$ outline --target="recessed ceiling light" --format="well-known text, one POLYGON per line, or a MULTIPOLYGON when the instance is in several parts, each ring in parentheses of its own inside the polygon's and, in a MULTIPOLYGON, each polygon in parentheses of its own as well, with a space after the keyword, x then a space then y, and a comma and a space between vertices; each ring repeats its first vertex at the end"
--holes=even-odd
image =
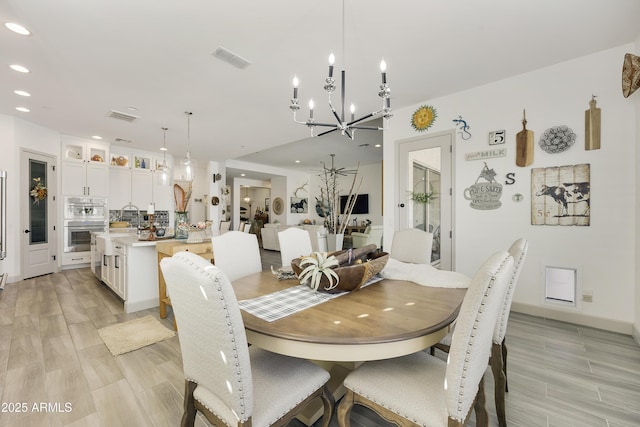
POLYGON ((16 23, 7 22, 3 25, 5 25, 5 27, 14 32, 21 35, 30 35, 31 33, 30 31, 21 25, 16 23))
POLYGON ((381 146, 381 144, 375 144, 374 147, 376 148, 380 148, 381 146))
POLYGON ((161 147, 160 150, 163 151, 167 151, 169 150, 165 147, 161 147))
POLYGON ((101 138, 103 137, 96 135, 95 135, 91 137, 94 139, 99 140, 103 139, 101 138))
POLYGON ((27 97, 31 96, 31 94, 25 91, 21 90, 15 90, 14 93, 21 96, 27 97))
POLYGON ((16 110, 23 112, 30 112, 30 110, 28 108, 24 107, 16 107, 16 110))
POLYGON ((241 173, 241 177, 245 177, 247 175, 245 173, 241 173))
POLYGON ((295 160, 295 163, 300 163, 300 160, 295 160))
POLYGON ((30 70, 23 66, 15 64, 13 64, 9 67, 15 71, 23 73, 29 73, 30 71, 30 70))

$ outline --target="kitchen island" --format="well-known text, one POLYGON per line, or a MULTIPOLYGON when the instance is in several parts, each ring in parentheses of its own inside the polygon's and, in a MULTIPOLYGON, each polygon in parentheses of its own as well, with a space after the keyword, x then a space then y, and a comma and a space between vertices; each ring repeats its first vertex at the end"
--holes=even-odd
POLYGON ((106 233, 96 233, 97 258, 101 260, 100 274, 96 273, 99 279, 115 292, 124 302, 124 312, 130 313, 158 306, 158 273, 156 247, 157 242, 171 242, 177 240, 171 239, 149 241, 139 240, 138 234, 130 233, 106 233))
POLYGON ((156 245, 159 241, 145 241, 139 240, 137 235, 129 236, 115 237, 114 242, 115 255, 119 257, 114 261, 118 276, 116 280, 118 287, 122 289, 124 304, 124 312, 130 313, 158 306, 158 277, 156 245))

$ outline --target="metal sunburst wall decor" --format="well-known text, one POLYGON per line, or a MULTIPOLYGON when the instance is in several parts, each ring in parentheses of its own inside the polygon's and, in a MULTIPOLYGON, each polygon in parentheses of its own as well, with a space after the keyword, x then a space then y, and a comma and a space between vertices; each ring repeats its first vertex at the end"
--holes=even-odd
POLYGON ((418 108, 413 114, 411 120, 411 126, 417 131, 421 132, 426 130, 432 126, 437 116, 437 111, 433 106, 423 105, 418 108))

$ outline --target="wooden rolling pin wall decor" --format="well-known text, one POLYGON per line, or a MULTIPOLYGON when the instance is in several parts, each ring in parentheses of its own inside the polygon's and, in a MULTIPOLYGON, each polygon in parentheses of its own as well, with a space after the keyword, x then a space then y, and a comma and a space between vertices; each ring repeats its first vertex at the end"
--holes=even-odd
POLYGON ((525 129, 527 123, 525 110, 523 110, 523 118, 522 123, 524 129, 516 134, 516 165, 522 167, 528 166, 533 162, 534 136, 533 131, 525 129))
POLYGON ((601 109, 596 107, 596 96, 592 94, 592 98, 589 103, 591 107, 585 111, 585 150, 591 150, 600 149, 601 139, 601 109))

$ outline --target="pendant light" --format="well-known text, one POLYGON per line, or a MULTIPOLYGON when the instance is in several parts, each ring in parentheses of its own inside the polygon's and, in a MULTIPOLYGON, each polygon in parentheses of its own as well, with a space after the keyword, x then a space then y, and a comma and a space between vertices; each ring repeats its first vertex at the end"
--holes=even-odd
POLYGON ((187 126, 188 132, 187 139, 188 145, 187 149, 186 158, 184 162, 184 175, 183 179, 189 181, 193 181, 194 177, 195 169, 195 161, 191 160, 190 145, 190 118, 193 113, 187 111, 185 113, 187 117, 187 126))
POLYGON ((163 160, 161 165, 157 169, 158 176, 157 174, 158 184, 161 186, 166 187, 170 185, 171 177, 170 173, 171 171, 166 162, 166 150, 167 152, 166 143, 166 132, 168 128, 162 126, 163 134, 163 146, 160 151, 163 151, 163 160))

